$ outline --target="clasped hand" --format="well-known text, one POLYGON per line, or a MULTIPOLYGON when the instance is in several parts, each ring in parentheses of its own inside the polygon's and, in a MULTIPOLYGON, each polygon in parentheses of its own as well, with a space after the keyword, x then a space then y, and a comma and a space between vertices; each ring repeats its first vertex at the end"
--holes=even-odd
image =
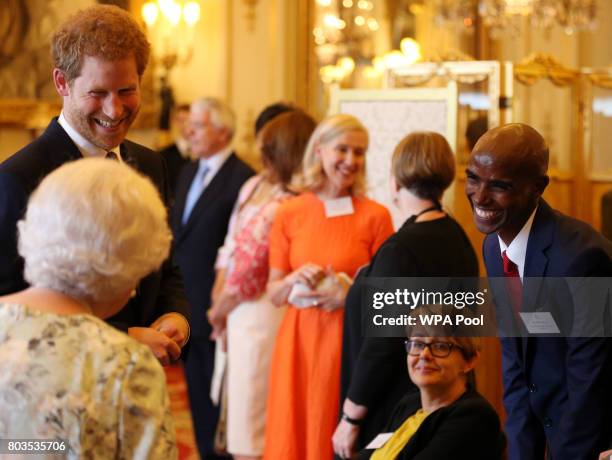
POLYGON ((345 420, 341 420, 337 426, 332 438, 334 452, 341 458, 346 459, 350 459, 355 453, 355 445, 356 445, 360 430, 359 426, 351 424, 345 420))
POLYGON ((171 314, 167 314, 160 317, 149 327, 133 327, 128 329, 128 334, 137 341, 148 346, 163 366, 169 365, 172 362, 178 360, 181 354, 181 347, 186 343, 188 336, 188 325, 184 319, 179 315, 171 314))
POLYGON ((219 297, 213 304, 213 305, 207 312, 208 321, 212 328, 212 332, 210 336, 210 340, 219 340, 219 344, 224 352, 226 350, 227 322, 227 318, 229 314, 238 305, 238 300, 236 296, 228 293, 222 293, 219 297))
POLYGON ((599 460, 610 460, 608 459, 612 458, 612 450, 608 450, 606 451, 601 453, 599 457, 599 460))
POLYGON ((304 265, 292 273, 287 278, 287 282, 292 285, 300 282, 311 289, 295 295, 295 299, 306 299, 311 302, 312 306, 317 306, 326 311, 331 311, 343 307, 346 294, 350 285, 343 281, 329 266, 326 270, 315 264, 309 263, 304 265))

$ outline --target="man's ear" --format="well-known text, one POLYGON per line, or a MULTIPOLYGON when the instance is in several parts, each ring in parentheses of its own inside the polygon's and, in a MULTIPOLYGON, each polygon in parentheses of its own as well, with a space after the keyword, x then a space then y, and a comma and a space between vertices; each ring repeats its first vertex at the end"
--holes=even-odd
POLYGON ((59 95, 63 97, 69 96, 70 92, 70 88, 69 83, 64 72, 57 68, 53 68, 53 81, 56 89, 59 95))

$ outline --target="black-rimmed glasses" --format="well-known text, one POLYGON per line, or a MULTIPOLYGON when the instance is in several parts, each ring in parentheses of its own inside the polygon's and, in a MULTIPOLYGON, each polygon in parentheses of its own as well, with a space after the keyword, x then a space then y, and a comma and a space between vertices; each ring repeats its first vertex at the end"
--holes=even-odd
POLYGON ((438 341, 427 343, 420 340, 406 340, 405 343, 406 352, 412 356, 419 356, 428 347, 430 352, 434 357, 443 358, 448 357, 452 351, 454 347, 461 349, 460 346, 450 342, 438 341))

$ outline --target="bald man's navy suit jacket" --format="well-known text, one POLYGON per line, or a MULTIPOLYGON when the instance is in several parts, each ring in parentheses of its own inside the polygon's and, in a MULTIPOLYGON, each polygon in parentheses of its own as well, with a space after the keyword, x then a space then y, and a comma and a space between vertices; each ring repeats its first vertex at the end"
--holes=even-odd
MULTIPOLYGON (((594 459, 612 444, 612 339, 600 338, 523 337, 502 339, 502 355, 504 394, 504 404, 507 413, 506 426, 510 460, 543 460, 546 444, 552 460, 567 460, 594 459)), ((523 284, 529 283, 528 277, 612 277, 612 244, 586 224, 553 210, 544 200, 540 200, 528 241, 525 260, 523 284)), ((482 246, 488 277, 503 277, 503 267, 497 234, 490 234, 482 246)), ((523 288, 523 302, 526 302, 528 287, 523 288)))

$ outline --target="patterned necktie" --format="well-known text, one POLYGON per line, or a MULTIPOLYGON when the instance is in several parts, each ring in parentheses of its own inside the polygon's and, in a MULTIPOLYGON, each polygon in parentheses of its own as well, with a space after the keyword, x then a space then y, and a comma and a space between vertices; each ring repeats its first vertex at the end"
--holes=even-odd
POLYGON ((119 157, 118 156, 115 152, 111 151, 110 151, 106 153, 105 158, 108 159, 116 161, 119 161, 119 157))
POLYGON ((205 164, 200 163, 198 170, 191 184, 186 198, 184 210, 182 218, 182 224, 185 225, 193 209, 204 189, 205 183, 205 179, 210 168, 205 164))
POLYGON ((517 320, 520 318, 519 313, 521 311, 522 301, 522 285, 517 265, 509 259, 505 250, 502 253, 503 268, 509 295, 514 314, 517 320))

